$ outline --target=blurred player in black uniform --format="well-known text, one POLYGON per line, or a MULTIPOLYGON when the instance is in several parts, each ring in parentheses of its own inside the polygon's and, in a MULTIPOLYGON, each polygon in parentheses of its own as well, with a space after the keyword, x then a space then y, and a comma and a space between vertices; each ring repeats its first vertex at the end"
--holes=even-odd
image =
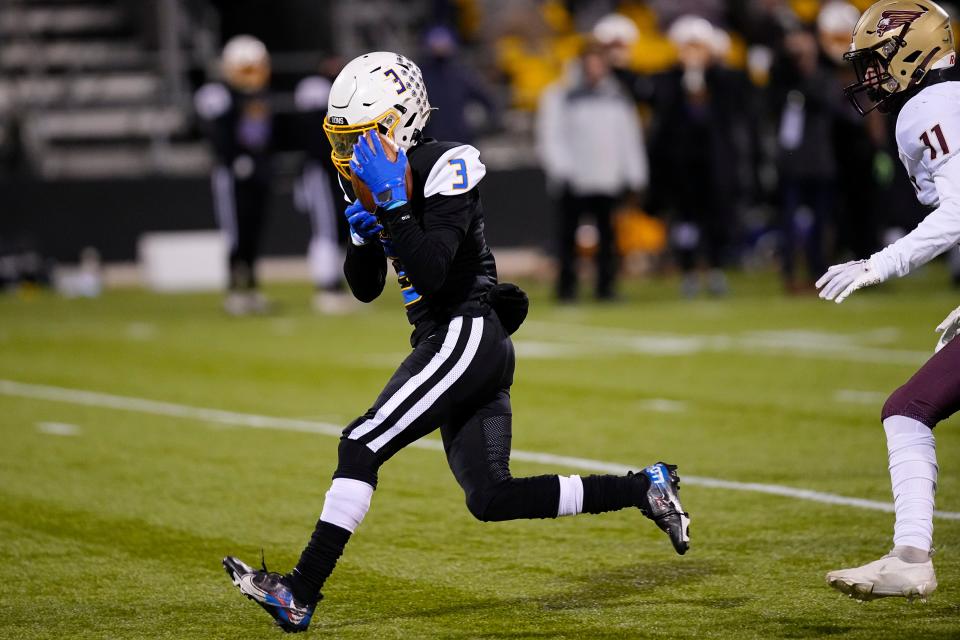
POLYGON ((298 207, 310 217, 312 233, 308 254, 311 278, 316 289, 313 306, 319 313, 345 313, 354 310, 356 303, 345 290, 341 265, 343 253, 348 236, 348 225, 337 209, 340 191, 330 160, 331 148, 323 130, 331 84, 325 75, 318 74, 302 79, 295 90, 295 103, 300 116, 305 157, 302 175, 296 190, 298 207))
POLYGON ((421 138, 431 110, 419 68, 405 57, 384 51, 361 56, 347 65, 332 85, 326 130, 333 146, 333 160, 346 179, 353 172, 376 197, 376 213, 367 212, 358 201, 346 209, 352 238, 344 269, 355 297, 368 302, 382 294, 390 261, 396 272, 409 321, 413 324, 412 350, 368 411, 345 428, 339 447, 338 466, 314 532, 295 569, 286 575, 255 569, 231 556, 223 564, 237 587, 271 614, 284 631, 302 631, 309 625, 323 585, 369 507, 381 465, 406 446, 439 428, 449 465, 465 494, 468 510, 481 521, 546 518, 635 507, 659 524, 680 554, 688 550, 688 519, 679 501, 676 468, 661 462, 629 475, 512 477, 509 468, 511 433, 510 389, 514 370, 514 349, 509 337, 526 315, 526 296, 514 285, 498 284, 495 260, 485 241, 483 210, 477 186, 486 173, 474 146, 421 138), (396 162, 386 156, 377 131, 400 147, 396 162), (407 189, 405 177, 409 166, 413 191, 407 189))
POLYGON ((272 110, 267 92, 271 71, 269 54, 262 42, 250 36, 242 35, 231 39, 224 48, 222 60, 223 83, 209 83, 200 88, 195 97, 195 106, 213 150, 215 164, 212 175, 213 197, 217 222, 226 235, 229 245, 229 293, 225 303, 226 312, 235 315, 266 312, 268 303, 257 290, 256 264, 272 179, 271 150, 273 131, 272 110))

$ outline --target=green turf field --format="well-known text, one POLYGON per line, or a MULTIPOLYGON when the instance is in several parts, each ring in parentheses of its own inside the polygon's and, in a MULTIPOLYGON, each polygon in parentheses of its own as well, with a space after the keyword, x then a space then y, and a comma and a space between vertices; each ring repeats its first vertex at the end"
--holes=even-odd
MULTIPOLYGON (((307 286, 270 289, 283 308, 273 318, 224 318, 216 296, 112 292, 98 300, 67 301, 45 294, 0 297, 0 495, 0 638, 278 638, 265 613, 238 594, 219 565, 222 555, 235 554, 255 564, 262 546, 271 569, 289 570, 311 531, 335 464, 336 442, 323 425, 343 425, 367 407, 406 350, 408 330, 393 283, 380 302, 349 319, 309 314, 307 286)), ((928 604, 888 600, 859 605, 824 586, 825 571, 874 559, 890 547, 891 514, 766 494, 688 485, 681 494, 692 517, 692 549, 677 557, 665 536, 636 511, 549 521, 484 524, 473 521, 440 452, 425 447, 405 450, 384 467, 373 505, 328 585, 311 632, 318 638, 960 638, 960 519, 936 521, 938 590, 928 604)), ((675 282, 630 285, 627 304, 557 308, 535 286, 531 318, 515 337, 520 355, 514 392, 514 448, 638 466, 662 459, 678 464, 682 475, 771 484, 889 502, 886 453, 878 412, 886 394, 907 378, 935 344, 933 328, 960 300, 937 269, 875 291, 858 293, 842 305, 780 297, 772 276, 738 277, 729 301, 679 301, 675 282)), ((960 434, 954 419, 939 428, 940 510, 960 513, 960 434)), ((517 461, 515 475, 576 470, 517 461)))

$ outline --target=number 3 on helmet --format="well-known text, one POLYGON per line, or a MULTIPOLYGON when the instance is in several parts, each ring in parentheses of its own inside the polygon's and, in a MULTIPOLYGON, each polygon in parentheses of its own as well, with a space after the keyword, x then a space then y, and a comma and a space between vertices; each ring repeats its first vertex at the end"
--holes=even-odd
POLYGON ((375 129, 395 142, 399 148, 406 150, 419 140, 430 116, 431 109, 420 68, 405 56, 390 52, 372 52, 357 57, 346 65, 332 84, 324 128, 332 147, 331 160, 341 175, 350 179, 349 162, 353 153, 353 146, 364 132, 375 129))
POLYGON ((843 90, 861 115, 879 107, 881 111, 886 111, 886 103, 893 96, 921 82, 930 70, 953 66, 955 61, 954 40, 948 14, 935 3, 924 0, 910 2, 898 0, 882 0, 872 5, 863 13, 854 30, 850 51, 843 57, 852 64, 858 80, 843 90))

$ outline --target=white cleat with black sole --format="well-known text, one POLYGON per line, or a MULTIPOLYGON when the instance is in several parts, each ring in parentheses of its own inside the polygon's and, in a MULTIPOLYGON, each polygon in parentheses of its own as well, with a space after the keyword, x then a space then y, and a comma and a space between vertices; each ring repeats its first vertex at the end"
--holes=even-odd
POLYGON ((832 587, 853 598, 864 601, 887 597, 902 597, 912 600, 917 597, 923 602, 938 587, 930 553, 911 547, 897 546, 887 555, 877 560, 859 567, 832 571, 826 575, 826 581, 832 587))

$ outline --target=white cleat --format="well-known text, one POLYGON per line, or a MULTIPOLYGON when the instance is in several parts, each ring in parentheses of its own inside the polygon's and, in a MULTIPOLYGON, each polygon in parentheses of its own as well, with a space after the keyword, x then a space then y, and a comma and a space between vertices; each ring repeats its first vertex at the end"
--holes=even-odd
POLYGON ((224 309, 228 315, 237 317, 253 315, 265 315, 272 312, 273 307, 269 300, 259 292, 247 291, 235 291, 229 293, 224 302, 224 309))
POLYGON ((352 295, 342 292, 334 291, 324 291, 315 293, 313 300, 313 308, 315 312, 324 315, 344 315, 354 313, 361 309, 360 303, 354 299, 352 295))
POLYGON ((863 601, 886 597, 904 597, 909 599, 918 598, 923 602, 936 589, 937 583, 932 562, 928 553, 924 562, 907 562, 902 557, 926 552, 909 547, 898 547, 882 558, 859 567, 828 572, 825 579, 829 585, 853 598, 863 601))
POLYGON ((224 310, 228 315, 236 317, 249 315, 252 311, 249 298, 247 294, 239 292, 231 292, 226 297, 223 304, 224 310))

